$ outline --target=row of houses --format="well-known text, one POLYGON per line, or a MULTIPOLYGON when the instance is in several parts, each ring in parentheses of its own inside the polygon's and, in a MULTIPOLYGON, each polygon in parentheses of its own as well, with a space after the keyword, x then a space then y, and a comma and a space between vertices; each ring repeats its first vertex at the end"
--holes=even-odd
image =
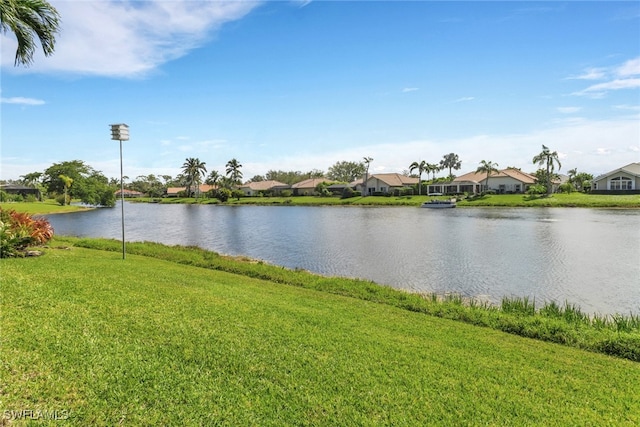
MULTIPOLYGON (((531 185, 536 184, 536 177, 519 169, 507 168, 491 175, 487 181, 487 173, 470 172, 460 176, 449 182, 425 185, 422 189, 422 194, 460 194, 464 193, 475 194, 485 191, 490 190, 500 194, 510 194, 525 193, 531 185)), ((348 184, 333 184, 326 187, 333 193, 340 194, 347 186, 360 193, 366 188, 367 195, 380 194, 390 194, 418 185, 418 178, 395 173, 384 173, 369 175, 365 187, 363 178, 348 184)), ((640 192, 640 163, 632 163, 595 178, 592 184, 592 192, 640 192)), ((314 195, 318 184, 330 181, 324 178, 313 178, 291 185, 272 180, 247 183, 237 187, 247 196, 255 196, 261 194, 280 194, 285 190, 290 190, 292 195, 314 195)), ((181 191, 185 191, 185 187, 167 188, 167 196, 177 196, 181 191)), ((198 191, 203 194, 217 187, 203 184, 198 191)), ((557 181, 556 186, 562 182, 557 181)))
MULTIPOLYGON (((470 172, 460 176, 449 182, 425 185, 422 189, 422 194, 460 194, 465 193, 476 194, 489 189, 501 194, 516 193, 525 193, 531 185, 536 183, 535 176, 517 169, 508 168, 490 176, 487 183, 487 173, 470 172)), ((366 188, 367 195, 380 194, 389 194, 416 186, 420 179, 396 173, 384 173, 370 175, 364 187, 362 178, 348 184, 332 184, 327 187, 332 193, 341 194, 346 187, 362 192, 366 188)), ((592 181, 592 193, 640 193, 640 162, 634 162, 597 177, 592 181)), ((288 189, 292 195, 314 195, 318 184, 328 182, 326 178, 313 178, 291 185, 272 180, 247 183, 237 187, 247 196, 255 196, 261 194, 270 194, 277 195, 288 189)), ((26 195, 33 194, 39 197, 39 191, 31 187, 14 184, 0 185, 0 189, 9 193, 26 195)), ((186 187, 171 187, 166 190, 166 197, 177 197, 180 193, 186 191, 186 187)), ((197 191, 202 195, 218 187, 211 185, 201 184, 197 191)), ((145 195, 139 192, 125 189, 124 197, 140 197, 145 195)), ((120 190, 116 195, 120 197, 120 190)))

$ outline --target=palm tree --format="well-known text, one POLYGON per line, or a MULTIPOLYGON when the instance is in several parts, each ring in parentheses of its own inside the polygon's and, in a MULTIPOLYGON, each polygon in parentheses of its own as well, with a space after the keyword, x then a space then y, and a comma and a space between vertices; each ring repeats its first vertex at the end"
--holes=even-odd
POLYGON ((477 168, 476 173, 487 173, 487 177, 486 177, 484 186, 488 189, 488 183, 490 176, 494 173, 498 174, 499 170, 497 169, 498 165, 498 164, 491 161, 482 160, 479 167, 477 168))
POLYGON ((68 195, 69 188, 70 188, 74 180, 70 177, 62 174, 60 176, 59 174, 59 179, 63 181, 64 185, 64 201, 63 205, 71 204, 70 203, 70 199, 68 195))
POLYGON ((431 172, 433 174, 433 178, 431 179, 435 180, 435 176, 436 172, 440 171, 440 168, 438 164, 435 164, 427 163, 427 170, 426 168, 427 174, 431 172))
POLYGON ((363 183, 363 193, 362 195, 363 197, 367 195, 367 185, 369 169, 370 164, 374 159, 370 157, 364 157, 363 160, 365 167, 365 171, 363 183))
POLYGON ((218 171, 212 170, 204 182, 208 185, 212 185, 213 186, 217 185, 221 177, 218 171))
POLYGON ((461 162, 458 155, 454 153, 450 153, 443 156, 443 160, 440 161, 440 166, 442 169, 447 168, 449 169, 449 177, 452 177, 452 169, 459 170, 461 167, 461 162))
POLYGON ((226 175, 232 180, 234 184, 240 184, 243 175, 240 169, 243 166, 234 158, 227 162, 226 167, 226 175))
POLYGON ((18 43, 14 64, 16 66, 20 65, 29 66, 33 61, 33 56, 37 46, 33 36, 37 36, 46 57, 54 53, 55 37, 59 30, 60 17, 56 9, 44 0, 1 0, 0 5, 0 28, 3 34, 9 31, 14 33, 18 43))
POLYGON ((573 168, 567 172, 569 179, 569 183, 572 184, 577 190, 576 181, 576 176, 578 173, 577 168, 573 168))
POLYGON ((416 169, 418 170, 419 180, 419 195, 421 195, 421 185, 422 181, 421 176, 423 172, 427 171, 427 162, 423 160, 419 162, 414 162, 410 165, 409 169, 411 173, 412 172, 416 169))
POLYGON ((192 191, 192 186, 195 185, 196 191, 199 190, 199 185, 201 182, 202 177, 206 174, 206 163, 201 161, 197 158, 187 158, 182 166, 182 170, 185 176, 186 180, 187 193, 188 197, 191 197, 192 191))
POLYGON ((552 175, 554 171, 554 167, 557 162, 558 168, 559 171, 561 169, 561 165, 557 151, 550 152, 549 148, 544 145, 542 145, 543 150, 537 155, 533 158, 533 163, 536 164, 536 163, 540 166, 546 165, 546 181, 547 195, 551 195, 552 185, 552 175))

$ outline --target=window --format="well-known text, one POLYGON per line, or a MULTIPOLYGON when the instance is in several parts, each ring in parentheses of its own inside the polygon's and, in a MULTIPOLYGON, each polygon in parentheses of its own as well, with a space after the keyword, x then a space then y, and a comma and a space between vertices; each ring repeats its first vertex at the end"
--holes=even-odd
POLYGON ((622 176, 623 177, 618 177, 610 179, 610 189, 613 190, 631 190, 632 188, 632 181, 630 178, 622 176))

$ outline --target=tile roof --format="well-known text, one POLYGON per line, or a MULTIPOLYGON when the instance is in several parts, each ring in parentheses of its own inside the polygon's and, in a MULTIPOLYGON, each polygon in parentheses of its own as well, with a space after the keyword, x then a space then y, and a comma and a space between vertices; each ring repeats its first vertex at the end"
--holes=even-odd
POLYGON ((318 184, 326 182, 331 182, 331 180, 324 178, 310 178, 312 179, 307 179, 292 185, 291 188, 295 189, 306 188, 315 188, 318 184))
POLYGON ((631 163, 622 167, 601 175, 595 178, 594 180, 599 180, 607 176, 615 174, 619 172, 625 172, 635 176, 640 176, 640 161, 635 163, 631 163))
MULTIPOLYGON (((205 193, 209 191, 209 190, 216 189, 219 187, 215 185, 202 184, 200 185, 199 186, 199 192, 201 193, 205 193)), ((176 194, 180 192, 181 191, 186 191, 186 186, 182 186, 184 187, 168 187, 166 192, 168 193, 166 194, 176 194)))
POLYGON ((369 179, 377 179, 385 183, 391 187, 399 187, 409 185, 417 184, 419 179, 418 178, 410 177, 397 173, 388 173, 384 174, 374 174, 369 177, 369 179))
MULTIPOLYGON (((510 177, 517 180, 527 184, 534 184, 536 180, 535 176, 517 169, 508 168, 501 170, 496 174, 491 174, 491 178, 506 177, 510 177)), ((471 182, 480 183, 487 179, 487 173, 477 173, 473 171, 457 177, 453 181, 454 183, 465 182, 471 182)))
POLYGON ((251 182, 240 186, 240 188, 248 188, 254 191, 263 191, 270 190, 274 188, 289 188, 289 185, 278 181, 272 180, 263 181, 251 182))

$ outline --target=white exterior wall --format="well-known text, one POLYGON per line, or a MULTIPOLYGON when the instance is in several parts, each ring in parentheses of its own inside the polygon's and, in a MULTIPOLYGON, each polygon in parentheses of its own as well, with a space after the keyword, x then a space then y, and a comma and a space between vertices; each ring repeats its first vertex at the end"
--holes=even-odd
MULTIPOLYGON (((517 192, 515 191, 524 192, 525 190, 525 184, 522 182, 511 177, 489 177, 488 188, 498 191, 500 190, 500 186, 503 185, 505 192, 517 192), (520 185, 519 189, 516 189, 516 185, 520 185)), ((484 180, 482 183, 484 184, 484 180)))
POLYGON ((591 187, 595 190, 611 190, 611 181, 613 178, 624 177, 631 179, 632 190, 640 189, 640 177, 634 176, 624 172, 619 172, 608 176, 606 176, 598 180, 594 180, 594 185, 591 187))

